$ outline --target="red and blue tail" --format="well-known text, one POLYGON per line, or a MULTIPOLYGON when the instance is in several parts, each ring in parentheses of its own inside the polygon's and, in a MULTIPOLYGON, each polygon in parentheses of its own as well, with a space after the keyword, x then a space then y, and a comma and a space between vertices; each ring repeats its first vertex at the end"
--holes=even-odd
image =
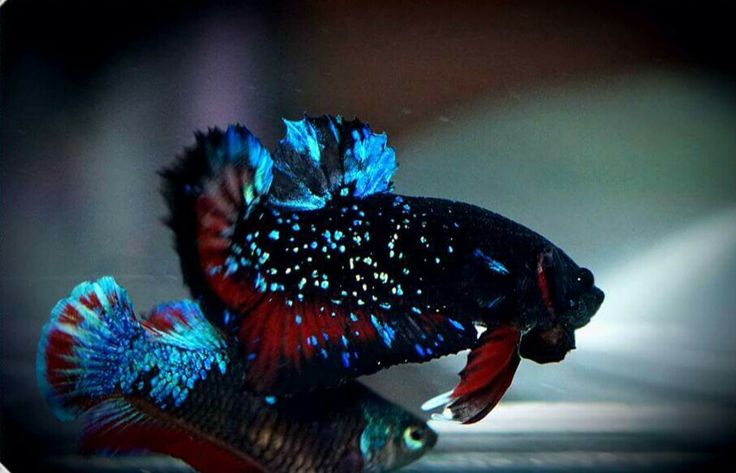
POLYGON ((132 306, 124 289, 117 285, 112 277, 104 277, 95 282, 86 282, 78 285, 67 298, 60 300, 52 310, 50 321, 44 326, 38 348, 37 361, 37 379, 42 392, 59 419, 70 419, 78 416, 114 392, 127 355, 126 348, 143 334, 143 328, 135 318, 132 306))
POLYGON ((197 304, 187 300, 177 301, 159 305, 142 319, 137 318, 125 291, 110 277, 104 277, 96 281, 79 284, 67 298, 61 300, 53 309, 50 320, 43 329, 37 355, 37 375, 41 390, 57 416, 62 419, 74 418, 112 397, 135 396, 150 402, 162 409, 183 404, 196 384, 207 377, 211 369, 224 373, 227 367, 226 343, 217 330, 208 323, 197 304))
POLYGON ((50 321, 44 326, 38 348, 37 367, 38 381, 42 391, 57 416, 63 420, 84 416, 85 424, 82 447, 86 452, 99 451, 113 452, 150 451, 166 454, 182 459, 202 473, 229 471, 240 473, 262 472, 259 466, 237 451, 200 435, 197 430, 173 419, 167 407, 183 405, 192 390, 213 371, 225 372, 227 365, 225 341, 216 329, 207 322, 197 304, 187 300, 161 304, 139 319, 135 314, 125 291, 109 276, 95 281, 80 284, 53 308, 50 321))

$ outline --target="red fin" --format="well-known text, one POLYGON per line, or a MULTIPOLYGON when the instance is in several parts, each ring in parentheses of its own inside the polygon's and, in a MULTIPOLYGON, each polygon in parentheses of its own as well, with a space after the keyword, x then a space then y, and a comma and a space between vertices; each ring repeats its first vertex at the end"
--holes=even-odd
POLYGON ((249 362, 248 368, 253 389, 263 392, 290 392, 306 390, 313 385, 333 385, 336 380, 332 377, 352 377, 366 369, 366 364, 375 363, 376 357, 368 354, 377 336, 376 328, 371 323, 368 315, 360 312, 347 312, 336 305, 292 301, 290 306, 279 297, 272 297, 257 306, 242 319, 239 334, 241 345, 249 362))
POLYGON ((241 319, 238 336, 247 366, 250 388, 256 391, 277 394, 300 392, 337 385, 348 379, 375 372, 384 367, 407 362, 422 362, 462 350, 474 342, 477 336, 474 327, 438 313, 424 314, 407 311, 408 313, 380 311, 350 310, 341 305, 322 301, 285 299, 283 295, 271 294, 264 301, 258 304, 241 319))
POLYGON ((206 134, 196 133, 196 146, 189 149, 171 166, 160 172, 164 180, 163 193, 169 209, 169 215, 165 222, 174 232, 176 249, 179 255, 184 279, 195 297, 214 309, 219 308, 222 301, 230 300, 213 293, 211 278, 218 276, 216 272, 230 269, 220 267, 225 261, 236 224, 268 191, 272 178, 272 160, 268 152, 254 135, 242 126, 232 125, 224 131, 213 129, 206 134))
POLYGON ((510 326, 503 326, 485 332, 478 340, 476 345, 470 352, 466 366, 460 373, 461 381, 448 396, 444 395, 428 402, 423 407, 428 410, 437 407, 437 401, 446 401, 446 409, 442 416, 449 420, 455 420, 467 424, 477 422, 488 414, 501 399, 510 385, 520 360, 519 351, 520 331, 510 326))
POLYGON ((250 177, 247 173, 232 166, 226 166, 221 169, 219 178, 209 181, 205 186, 195 205, 195 213, 197 217, 197 238, 199 254, 203 270, 208 271, 214 267, 221 265, 224 261, 231 243, 230 238, 243 204, 240 187, 249 181, 250 177))
POLYGON ((60 300, 52 310, 50 319, 43 328, 38 348, 37 361, 37 377, 42 392, 58 417, 62 419, 72 419, 83 413, 96 402, 95 398, 108 394, 106 380, 110 370, 109 366, 119 362, 120 348, 126 346, 135 335, 139 324, 125 291, 110 277, 104 277, 94 282, 85 282, 77 285, 68 297, 60 300))
POLYGON ((261 473, 265 471, 255 462, 200 434, 174 422, 170 422, 145 414, 125 401, 117 399, 102 405, 96 416, 93 412, 82 440, 82 450, 87 453, 100 452, 127 453, 141 451, 164 454, 177 458, 185 462, 200 473, 219 473, 223 472, 246 473, 261 473))

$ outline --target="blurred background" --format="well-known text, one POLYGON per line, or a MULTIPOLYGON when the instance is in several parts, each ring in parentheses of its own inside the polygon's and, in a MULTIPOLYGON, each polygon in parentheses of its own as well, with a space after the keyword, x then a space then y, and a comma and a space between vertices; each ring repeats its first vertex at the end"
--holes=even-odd
MULTIPOLYGON (((736 109, 730 15, 724 2, 490 1, 481 5, 449 1, 293 2, 8 0, 0 9, 0 268, 0 461, 14 471, 188 471, 184 465, 164 458, 90 459, 74 455, 79 425, 58 423, 41 399, 35 381, 34 357, 39 331, 54 303, 80 281, 112 273, 141 308, 185 295, 170 234, 159 222, 165 213, 156 172, 193 141, 193 130, 242 122, 272 148, 284 131, 279 118, 299 118, 303 113, 355 115, 388 134, 400 162, 395 184, 399 193, 453 198, 490 208, 536 229, 594 271, 608 298, 590 325, 578 332, 578 349, 558 366, 523 363, 503 403, 481 423, 468 427, 433 422, 441 437, 436 449, 408 471, 676 471, 696 468, 728 470, 736 429, 736 109)), ((452 388, 466 359, 462 354, 425 365, 397 367, 365 380, 384 395, 415 411, 423 400, 452 388)))

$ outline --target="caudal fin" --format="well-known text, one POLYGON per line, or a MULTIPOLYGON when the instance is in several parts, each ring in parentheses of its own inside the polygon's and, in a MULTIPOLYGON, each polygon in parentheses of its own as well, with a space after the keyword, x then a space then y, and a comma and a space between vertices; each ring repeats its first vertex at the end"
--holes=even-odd
POLYGON ((96 281, 79 284, 67 298, 61 300, 53 309, 50 320, 43 329, 37 355, 37 373, 39 385, 48 402, 60 419, 74 418, 113 397, 132 396, 150 401, 159 408, 182 405, 197 382, 206 378, 212 369, 224 373, 227 367, 226 343, 218 331, 208 323, 197 304, 188 300, 165 303, 158 306, 142 319, 137 318, 125 291, 110 277, 104 277, 96 281))
POLYGON ((59 301, 52 311, 50 321, 44 326, 38 348, 37 361, 38 382, 45 397, 58 417, 65 420, 83 416, 86 422, 82 443, 84 451, 130 452, 143 450, 168 454, 182 459, 203 473, 226 471, 245 473, 261 472, 260 467, 233 449, 203 436, 197 431, 165 415, 169 406, 181 406, 200 382, 216 371, 223 375, 227 368, 226 342, 215 328, 207 322, 198 305, 188 299, 159 305, 139 319, 135 314, 125 291, 110 277, 104 277, 94 282, 86 282, 77 286, 68 297, 59 301))
POLYGON ((127 349, 142 333, 143 329, 135 317, 132 305, 124 289, 117 285, 113 277, 104 277, 94 282, 85 282, 77 286, 68 297, 59 301, 51 312, 51 319, 43 328, 37 354, 37 379, 42 392, 57 416, 63 420, 77 417, 114 392, 127 366, 126 357, 127 349))

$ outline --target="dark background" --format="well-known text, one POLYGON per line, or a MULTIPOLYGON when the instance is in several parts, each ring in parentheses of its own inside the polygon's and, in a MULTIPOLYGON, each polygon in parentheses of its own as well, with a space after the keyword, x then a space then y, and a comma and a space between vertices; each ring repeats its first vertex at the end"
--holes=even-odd
MULTIPOLYGON (((504 403, 482 423, 468 429, 436 424, 442 438, 435 452, 413 467, 413 471, 666 470, 716 464, 733 444, 736 379, 736 297, 733 290, 736 269, 736 127, 732 19, 725 2, 553 2, 345 1, 341 2, 131 1, 59 1, 9 0, 0 7, 0 269, 0 460, 14 472, 36 467, 98 470, 184 468, 175 462, 139 460, 97 463, 73 456, 78 425, 59 423, 45 406, 35 384, 34 357, 39 330, 54 303, 80 281, 111 273, 124 285, 139 308, 185 296, 170 235, 158 220, 165 214, 156 171, 193 140, 191 131, 237 121, 246 124, 271 148, 284 131, 279 118, 324 113, 355 115, 387 133, 401 165, 396 178, 398 192, 453 198, 495 209, 543 233, 595 272, 608 297, 598 316, 580 333, 577 351, 557 367, 523 363, 504 403)), ((424 399, 451 388, 465 359, 460 355, 428 365, 401 367, 373 376, 368 383, 414 411, 424 399)))

